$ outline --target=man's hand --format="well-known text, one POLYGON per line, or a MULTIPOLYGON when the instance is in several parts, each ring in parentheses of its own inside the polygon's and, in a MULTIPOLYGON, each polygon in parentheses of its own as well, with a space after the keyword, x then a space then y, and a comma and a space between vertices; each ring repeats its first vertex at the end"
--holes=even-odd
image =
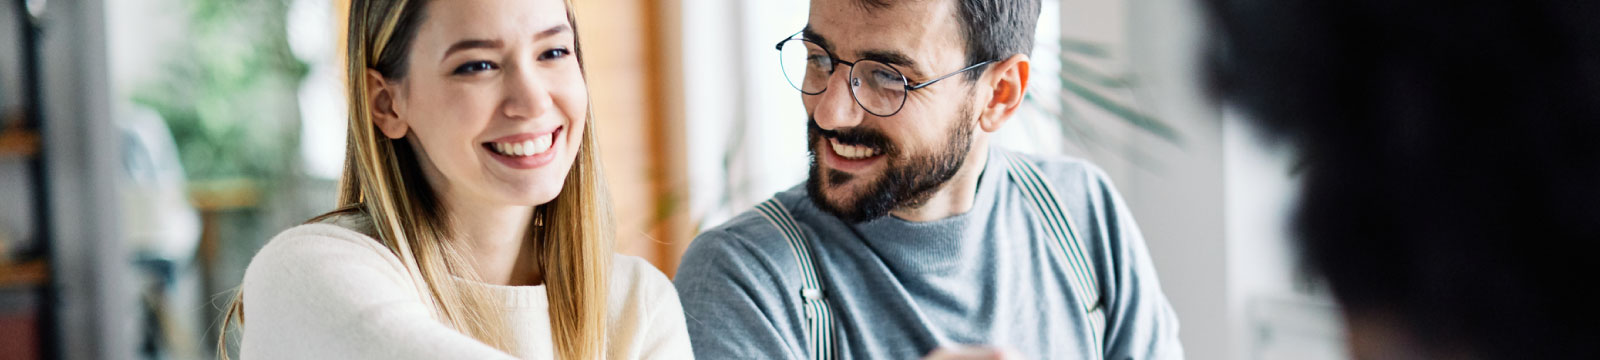
POLYGON ((1008 350, 984 346, 944 346, 935 350, 922 359, 925 360, 1017 360, 1022 358, 1008 350))

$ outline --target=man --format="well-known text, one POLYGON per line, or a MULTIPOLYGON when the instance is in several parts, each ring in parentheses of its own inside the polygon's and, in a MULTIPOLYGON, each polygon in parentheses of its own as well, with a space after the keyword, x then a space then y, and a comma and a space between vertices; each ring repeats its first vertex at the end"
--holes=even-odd
POLYGON ((1039 12, 1038 0, 813 0, 805 30, 778 44, 786 76, 801 95, 810 118, 808 135, 813 161, 808 181, 698 237, 685 256, 676 279, 697 357, 708 359, 911 359, 954 345, 981 345, 1035 359, 1181 359, 1175 316, 1160 289, 1142 237, 1119 196, 1101 170, 1079 160, 1025 156, 989 146, 990 138, 1021 106, 1029 77, 1029 53, 1039 12))
POLYGON ((1306 267, 1325 280, 1344 311, 1353 359, 1600 359, 1600 292, 1596 292, 1595 242, 1600 238, 1600 22, 1600 2, 1561 0, 1489 1, 1431 0, 1206 0, 1213 27, 1209 69, 1217 100, 1244 113, 1265 135, 1297 152, 1301 193, 1294 220, 1297 249, 1306 267))

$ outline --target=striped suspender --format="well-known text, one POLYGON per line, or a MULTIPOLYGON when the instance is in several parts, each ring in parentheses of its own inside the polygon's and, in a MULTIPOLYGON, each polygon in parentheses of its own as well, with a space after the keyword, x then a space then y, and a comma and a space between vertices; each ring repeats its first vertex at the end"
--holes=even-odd
MULTIPOLYGON (((1020 187, 1042 219, 1056 255, 1068 265, 1068 280, 1074 295, 1083 307, 1085 323, 1091 333, 1092 360, 1103 358, 1103 339, 1106 320, 1096 272, 1089 259, 1089 254, 1077 233, 1066 208, 1060 203, 1053 189, 1034 165, 1014 156, 1002 155, 1007 163, 1008 174, 1020 187)), ((775 197, 756 206, 757 210, 780 231, 789 245, 801 270, 803 286, 800 292, 806 317, 806 329, 812 359, 829 360, 835 358, 833 315, 825 299, 819 270, 814 264, 808 242, 793 218, 775 197)))
POLYGON ((1085 324, 1091 332, 1091 349, 1095 360, 1103 358, 1103 339, 1106 320, 1096 271, 1089 259, 1089 253, 1072 224, 1071 218, 1040 170, 1030 163, 1013 155, 1004 155, 1008 163, 1008 174, 1019 185, 1023 192, 1031 201, 1036 212, 1042 219, 1047 233, 1055 245, 1056 253, 1068 266, 1068 280, 1073 292, 1083 307, 1085 324))
POLYGON ((778 228, 789 245, 800 268, 803 285, 800 293, 806 318, 806 328, 812 360, 830 360, 835 357, 833 316, 824 297, 824 289, 821 284, 820 273, 814 264, 808 244, 801 230, 787 210, 775 197, 756 206, 757 210, 771 223, 778 228))

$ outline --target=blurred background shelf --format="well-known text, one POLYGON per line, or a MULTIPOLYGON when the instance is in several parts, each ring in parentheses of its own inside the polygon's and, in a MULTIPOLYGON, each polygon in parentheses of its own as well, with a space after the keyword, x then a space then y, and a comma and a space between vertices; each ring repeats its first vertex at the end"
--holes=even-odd
POLYGON ((37 287, 47 285, 50 279, 49 263, 43 260, 32 260, 15 263, 0 263, 0 290, 37 287))
POLYGON ((55 279, 61 278, 55 267, 60 265, 53 253, 58 244, 51 220, 56 199, 51 198, 51 180, 47 178, 49 162, 58 155, 46 153, 44 144, 45 95, 42 45, 44 29, 40 21, 45 13, 45 1, 15 0, 0 8, 0 54, 0 183, 9 188, 0 189, 0 203, 6 206, 0 212, 0 258, 0 359, 67 359, 59 352, 58 301, 55 279))
POLYGON ((35 156, 39 151, 39 138, 38 134, 32 131, 12 129, 0 130, 0 159, 11 158, 29 158, 35 156))

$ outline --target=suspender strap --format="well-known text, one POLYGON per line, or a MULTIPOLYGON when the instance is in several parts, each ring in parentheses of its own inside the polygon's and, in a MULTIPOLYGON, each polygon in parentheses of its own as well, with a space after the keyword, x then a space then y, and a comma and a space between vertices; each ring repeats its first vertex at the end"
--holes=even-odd
POLYGON ((1014 155, 1005 154, 1009 175, 1029 199, 1041 220, 1058 256, 1067 266, 1068 281, 1085 315, 1087 328, 1091 331, 1093 359, 1101 359, 1103 355, 1103 342, 1106 319, 1097 274, 1082 239, 1077 233, 1070 216, 1053 189, 1036 166, 1014 155))
POLYGON ((780 230, 791 249, 797 263, 801 269, 803 284, 800 293, 806 318, 806 330, 812 360, 830 360, 835 358, 834 330, 832 313, 826 301, 819 270, 814 264, 809 246, 803 233, 787 210, 775 197, 756 206, 757 210, 771 223, 780 230))

